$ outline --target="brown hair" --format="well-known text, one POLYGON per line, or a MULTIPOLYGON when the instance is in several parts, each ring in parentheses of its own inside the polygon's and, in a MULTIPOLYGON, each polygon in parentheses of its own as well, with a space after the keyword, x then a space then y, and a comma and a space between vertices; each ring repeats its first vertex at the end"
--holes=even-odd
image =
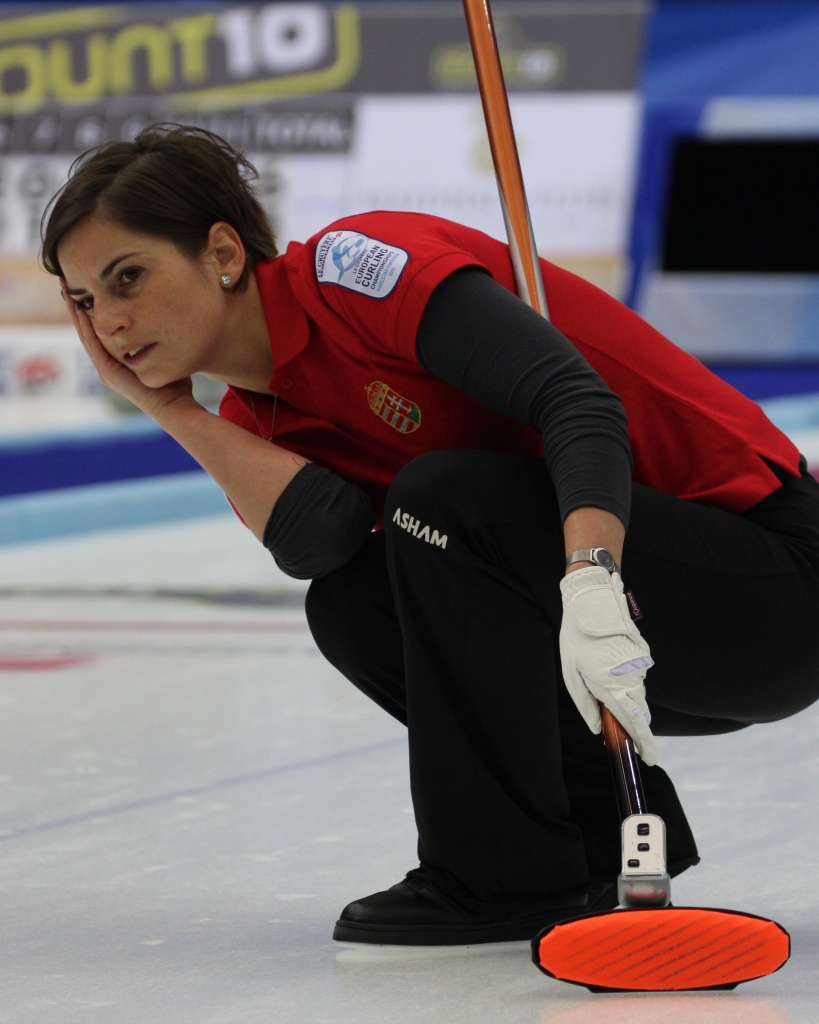
POLYGON ((81 155, 72 165, 66 183, 51 199, 41 219, 41 265, 51 274, 62 276, 57 253, 59 245, 68 232, 92 214, 134 230, 168 240, 193 259, 204 250, 210 226, 217 221, 227 221, 238 233, 246 249, 247 265, 236 286, 244 288, 256 263, 278 255, 272 227, 251 183, 258 176, 255 168, 243 155, 218 136, 203 129, 172 124, 156 124, 141 131, 131 142, 107 142, 81 155))

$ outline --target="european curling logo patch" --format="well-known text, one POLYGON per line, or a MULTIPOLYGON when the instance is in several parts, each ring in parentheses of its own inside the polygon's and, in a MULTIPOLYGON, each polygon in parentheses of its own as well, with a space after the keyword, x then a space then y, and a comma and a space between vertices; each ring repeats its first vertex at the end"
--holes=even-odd
POLYGON ((353 231, 338 230, 326 233, 319 241, 315 253, 315 266, 318 283, 332 283, 375 298, 383 298, 391 293, 408 261, 408 253, 404 250, 353 231))

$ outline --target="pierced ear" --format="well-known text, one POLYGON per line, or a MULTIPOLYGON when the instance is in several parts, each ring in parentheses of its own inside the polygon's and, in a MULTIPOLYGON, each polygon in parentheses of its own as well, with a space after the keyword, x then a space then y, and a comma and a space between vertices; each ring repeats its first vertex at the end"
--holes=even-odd
POLYGON ((228 277, 235 281, 240 278, 245 268, 246 259, 244 246, 238 233, 228 222, 217 222, 211 226, 208 236, 208 242, 205 253, 206 258, 210 257, 215 263, 221 279, 228 277))

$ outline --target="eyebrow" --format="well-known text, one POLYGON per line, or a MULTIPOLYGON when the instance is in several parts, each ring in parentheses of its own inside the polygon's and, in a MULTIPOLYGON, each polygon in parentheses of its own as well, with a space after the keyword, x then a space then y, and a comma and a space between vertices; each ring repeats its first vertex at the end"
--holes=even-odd
MULTIPOLYGON (((100 281, 105 281, 110 275, 118 263, 139 254, 136 250, 135 252, 126 253, 116 257, 105 266, 98 276, 100 281)), ((67 288, 67 293, 72 296, 75 295, 83 294, 88 290, 83 288, 67 288)))

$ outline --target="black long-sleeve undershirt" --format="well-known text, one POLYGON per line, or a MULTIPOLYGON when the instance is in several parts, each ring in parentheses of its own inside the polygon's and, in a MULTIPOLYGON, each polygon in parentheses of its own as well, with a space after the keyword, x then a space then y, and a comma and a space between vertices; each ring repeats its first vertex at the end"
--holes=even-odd
MULTIPOLYGON (((553 479, 563 517, 577 507, 592 506, 610 511, 627 524, 630 504, 631 459, 623 405, 561 332, 479 268, 472 267, 451 274, 433 293, 422 317, 417 340, 417 355, 423 368, 496 411, 528 425, 543 435, 546 464, 553 479)), ((369 500, 360 488, 318 464, 310 464, 299 471, 277 500, 266 527, 263 541, 283 571, 301 580, 321 576, 348 562, 368 538, 374 519, 369 500)))
POLYGON ((415 348, 422 367, 490 408, 537 430, 543 435, 545 461, 556 489, 562 517, 578 507, 591 506, 611 511, 627 526, 631 499, 631 456, 623 405, 571 342, 545 319, 478 267, 467 267, 446 278, 432 294, 422 317, 415 348))

